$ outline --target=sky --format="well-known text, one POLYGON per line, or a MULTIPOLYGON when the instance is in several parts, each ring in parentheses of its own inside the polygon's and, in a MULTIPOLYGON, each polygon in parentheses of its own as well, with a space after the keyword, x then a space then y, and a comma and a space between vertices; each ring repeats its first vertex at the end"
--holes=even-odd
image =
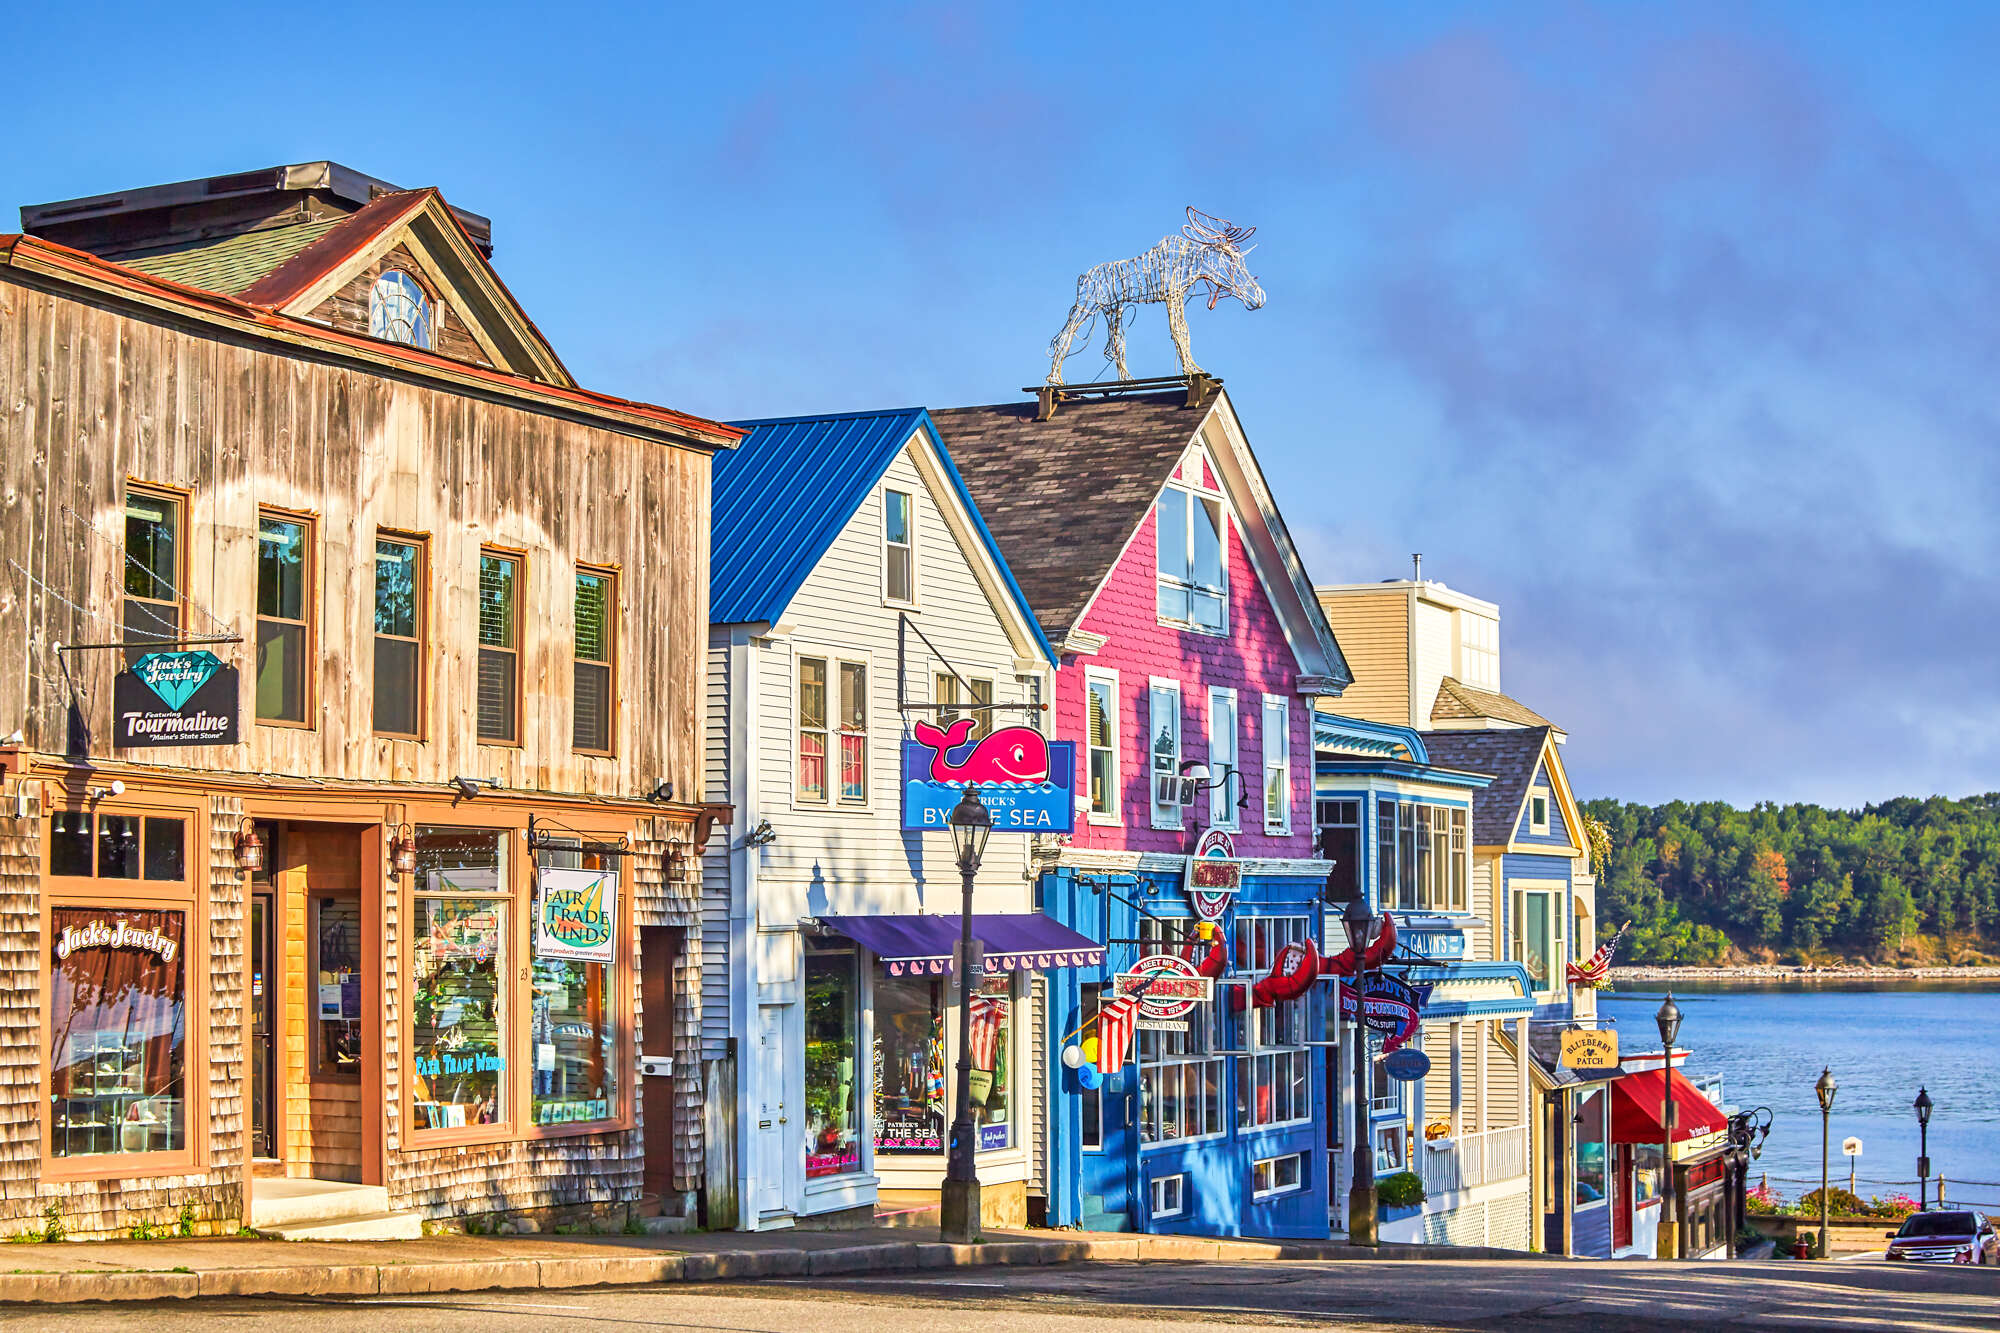
MULTIPOLYGON (((1991 400, 2000 345, 2000 81, 1989 77, 2000 9, 1931 5, 1087 6, 525 6, 496 1, 476 7, 27 6, 8 20, 14 131, 0 147, 5 207, 325 157, 492 217, 499 271, 585 386, 723 418, 1006 401, 1042 379, 1079 272, 1173 233, 1189 204, 1258 229, 1250 261, 1269 303, 1190 311, 1195 357, 1228 388, 1316 582, 1402 577, 1419 550, 1427 576, 1502 605, 1502 688, 1567 728, 1570 776, 1584 798, 1863 801, 1999 789, 2000 407, 1991 400)), ((1129 334, 1134 376, 1176 370, 1161 309, 1148 308, 1129 334)), ((1104 374, 1095 344, 1068 363, 1072 381, 1104 374)))

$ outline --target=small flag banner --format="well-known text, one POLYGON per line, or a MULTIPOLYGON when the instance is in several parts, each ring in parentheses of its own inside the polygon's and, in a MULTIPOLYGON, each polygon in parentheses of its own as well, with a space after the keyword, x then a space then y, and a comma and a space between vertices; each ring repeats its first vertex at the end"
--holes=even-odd
POLYGON ((1109 1074, 1122 1069, 1140 1009, 1140 1000, 1133 995, 1107 1000, 1101 1007, 1098 1017, 1098 1066, 1101 1072, 1109 1074))
POLYGON ((1629 920, 1608 940, 1601 944, 1588 960, 1581 964, 1572 962, 1567 965, 1567 979, 1570 985, 1608 989, 1610 963, 1623 936, 1629 926, 1629 920))
POLYGON ((970 1001, 971 1007, 969 1016, 971 1061, 974 1068, 989 1071, 994 1069, 999 1033, 1006 1016, 1008 1000, 1001 998, 975 997, 970 1001))

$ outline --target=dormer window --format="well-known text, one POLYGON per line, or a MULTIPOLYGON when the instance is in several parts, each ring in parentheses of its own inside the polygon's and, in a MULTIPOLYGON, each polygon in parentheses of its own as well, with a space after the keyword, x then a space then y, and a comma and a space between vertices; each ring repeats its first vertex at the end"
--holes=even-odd
POLYGON ((433 345, 433 320, 430 299, 413 279, 401 271, 389 270, 377 279, 370 293, 369 332, 373 337, 429 350, 433 345))
POLYGON ((1156 505, 1158 553, 1158 618, 1161 623, 1209 633, 1222 634, 1226 625, 1226 587, 1223 556, 1226 520, 1221 498, 1198 493, 1170 484, 1161 493, 1156 505))

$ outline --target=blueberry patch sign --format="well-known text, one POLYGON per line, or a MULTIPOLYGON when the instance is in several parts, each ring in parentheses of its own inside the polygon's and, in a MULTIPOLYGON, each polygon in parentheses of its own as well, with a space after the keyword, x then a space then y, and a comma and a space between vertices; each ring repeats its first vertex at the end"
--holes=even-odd
POLYGON ((618 874, 612 871, 542 868, 539 873, 535 921, 534 954, 539 958, 609 963, 614 961, 618 874))
POLYGON ((240 693, 237 670, 205 651, 167 651, 144 655, 115 677, 113 687, 113 748, 225 745, 237 743, 240 693))

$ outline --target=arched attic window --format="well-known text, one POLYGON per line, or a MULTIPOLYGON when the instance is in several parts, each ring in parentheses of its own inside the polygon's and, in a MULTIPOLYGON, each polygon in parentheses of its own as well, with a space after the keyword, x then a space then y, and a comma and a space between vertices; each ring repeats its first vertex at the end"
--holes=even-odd
POLYGON ((388 270, 377 279, 370 293, 369 330, 371 336, 407 345, 428 349, 433 348, 433 316, 430 300, 421 287, 408 275, 398 270, 388 270))

